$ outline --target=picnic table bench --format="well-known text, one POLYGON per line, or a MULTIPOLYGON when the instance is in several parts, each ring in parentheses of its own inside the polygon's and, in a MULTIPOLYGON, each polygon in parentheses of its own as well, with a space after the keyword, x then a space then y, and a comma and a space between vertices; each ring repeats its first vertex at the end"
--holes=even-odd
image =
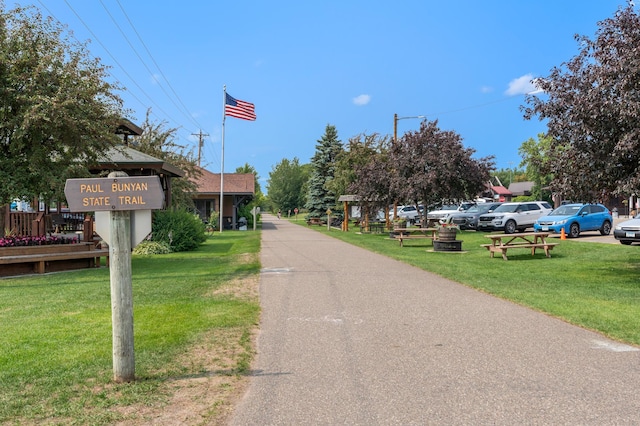
POLYGON ((324 220, 320 218, 310 218, 306 220, 307 225, 309 226, 314 225, 320 225, 318 226, 326 225, 327 222, 324 220))
POLYGON ((520 248, 531 249, 531 255, 535 255, 536 249, 543 249, 546 257, 551 258, 550 251, 559 243, 550 243, 545 240, 550 234, 546 232, 531 232, 527 233, 505 234, 490 234, 484 236, 492 240, 491 244, 483 244, 482 246, 489 250, 492 259, 495 253, 501 253, 504 260, 508 260, 507 253, 508 249, 520 248))
POLYGON ((404 240, 417 239, 428 239, 432 240, 436 238, 437 232, 437 228, 426 228, 415 227, 411 228, 396 228, 391 231, 390 234, 391 239, 399 241, 400 246, 403 247, 404 240))
POLYGON ((385 223, 381 222, 376 222, 370 221, 372 222, 368 222, 365 227, 364 222, 360 222, 360 232, 364 234, 365 233, 372 233, 379 234, 384 232, 386 225, 385 223))

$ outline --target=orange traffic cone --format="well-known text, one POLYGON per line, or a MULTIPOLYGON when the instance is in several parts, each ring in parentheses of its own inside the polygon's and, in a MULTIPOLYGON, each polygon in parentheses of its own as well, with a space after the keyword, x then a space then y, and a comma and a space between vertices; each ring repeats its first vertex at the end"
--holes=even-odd
POLYGON ((561 235, 560 239, 562 240, 566 240, 566 235, 564 227, 562 228, 561 229, 561 235))

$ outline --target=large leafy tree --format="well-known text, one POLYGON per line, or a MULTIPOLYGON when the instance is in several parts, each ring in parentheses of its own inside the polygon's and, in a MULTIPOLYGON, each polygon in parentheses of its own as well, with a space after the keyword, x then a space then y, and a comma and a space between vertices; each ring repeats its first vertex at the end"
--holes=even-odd
POLYGON ((268 199, 273 209, 275 210, 279 209, 285 212, 304 206, 306 196, 306 185, 309 178, 309 165, 300 165, 298 157, 292 160, 284 159, 273 167, 269 175, 269 179, 267 185, 268 199))
POLYGON ((588 201, 603 200, 610 194, 628 194, 640 190, 640 48, 640 18, 631 1, 628 6, 619 9, 612 18, 599 22, 595 39, 576 35, 576 40, 580 48, 579 52, 573 59, 554 68, 548 77, 538 79, 536 83, 546 95, 529 95, 526 99, 528 106, 523 107, 525 118, 529 119, 535 116, 548 120, 548 135, 551 139, 549 154, 550 160, 545 165, 544 172, 552 174, 551 189, 573 199, 588 201))
POLYGON ((392 175, 391 163, 389 161, 389 147, 390 141, 389 137, 382 137, 376 133, 369 135, 360 135, 350 139, 348 149, 339 163, 340 169, 345 170, 344 174, 349 173, 350 179, 347 192, 358 196, 363 216, 374 217, 377 211, 386 209, 396 198, 392 192, 390 175, 392 175))
POLYGON ((417 204, 423 202, 429 205, 446 200, 456 200, 471 199, 484 190, 494 166, 493 156, 477 159, 471 158, 475 151, 471 148, 465 148, 462 143, 462 137, 454 131, 443 131, 438 126, 438 121, 426 121, 421 122, 420 130, 405 133, 401 139, 391 145, 390 152, 390 159, 392 166, 392 188, 400 195, 400 199, 417 204))
POLYGON ((248 163, 245 163, 244 165, 236 168, 235 173, 246 174, 253 174, 255 183, 255 200, 261 200, 263 196, 261 188, 259 181, 260 178, 256 169, 248 163))
POLYGON ((87 46, 71 39, 63 27, 50 18, 45 19, 35 8, 21 8, 5 11, 4 5, 0 0, 0 205, 16 197, 29 199, 40 197, 45 200, 62 199, 65 180, 69 177, 77 177, 87 173, 87 165, 94 163, 97 158, 120 139, 114 134, 119 121, 124 115, 121 98, 115 93, 120 88, 107 81, 108 71, 97 59, 89 57, 87 46))
POLYGON ((254 174, 254 182, 255 188, 254 197, 248 202, 239 207, 239 215, 248 218, 249 225, 253 225, 253 217, 252 210, 256 207, 261 206, 264 201, 264 196, 262 193, 261 188, 259 182, 259 176, 257 170, 247 162, 244 165, 236 168, 235 172, 245 174, 254 174))
POLYGON ((194 208, 193 195, 197 189, 195 184, 187 178, 198 176, 199 172, 196 166, 197 162, 192 151, 185 146, 178 143, 176 139, 177 128, 166 128, 166 122, 152 122, 150 118, 151 112, 150 108, 147 112, 145 121, 142 126, 143 134, 135 138, 132 147, 142 152, 165 161, 184 171, 187 176, 180 178, 173 178, 171 184, 171 208, 192 210, 194 208))
POLYGON ((308 186, 308 194, 306 207, 309 211, 310 216, 315 217, 325 215, 327 210, 336 206, 337 199, 340 194, 336 194, 329 189, 329 183, 334 177, 336 162, 339 155, 344 149, 341 142, 338 138, 338 134, 335 126, 327 125, 324 134, 321 139, 317 141, 316 151, 311 160, 311 174, 308 186))
POLYGON ((545 188, 548 188, 553 176, 544 172, 550 169, 550 165, 548 163, 554 160, 550 154, 550 150, 553 142, 552 138, 549 137, 544 134, 538 134, 538 140, 531 138, 523 143, 519 149, 519 153, 522 159, 521 166, 526 166, 526 174, 527 178, 535 183, 532 193, 533 197, 538 200, 549 200, 548 194, 545 194, 545 188))

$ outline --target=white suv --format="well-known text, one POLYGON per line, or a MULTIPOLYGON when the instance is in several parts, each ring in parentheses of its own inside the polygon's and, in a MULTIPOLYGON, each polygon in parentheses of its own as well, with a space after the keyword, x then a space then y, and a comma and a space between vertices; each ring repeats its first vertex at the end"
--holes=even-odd
POLYGON ((479 215, 477 229, 481 231, 501 230, 509 234, 518 231, 522 231, 532 227, 538 218, 547 215, 553 210, 550 204, 544 201, 535 201, 531 202, 517 202, 503 203, 490 213, 479 215))
POLYGON ((476 203, 472 202, 465 202, 458 205, 444 205, 435 210, 428 212, 427 217, 428 220, 433 222, 437 221, 442 224, 446 223, 451 215, 466 211, 468 209, 476 203))
MULTIPOLYGON (((398 217, 404 219, 412 221, 416 221, 419 217, 419 213, 416 207, 411 205, 397 207, 398 217)), ((393 209, 391 209, 389 216, 390 216, 390 220, 393 220, 393 209)))

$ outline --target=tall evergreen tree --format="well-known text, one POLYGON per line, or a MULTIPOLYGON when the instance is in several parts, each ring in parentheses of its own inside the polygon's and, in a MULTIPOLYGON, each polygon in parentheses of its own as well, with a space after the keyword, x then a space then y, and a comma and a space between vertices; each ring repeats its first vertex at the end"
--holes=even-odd
POLYGON ((321 139, 317 141, 316 151, 311 160, 311 176, 309 180, 307 202, 306 207, 309 211, 310 217, 318 217, 326 214, 327 209, 334 209, 339 194, 332 193, 327 184, 333 179, 338 156, 344 149, 342 143, 338 138, 338 134, 335 126, 327 125, 324 134, 321 139))

